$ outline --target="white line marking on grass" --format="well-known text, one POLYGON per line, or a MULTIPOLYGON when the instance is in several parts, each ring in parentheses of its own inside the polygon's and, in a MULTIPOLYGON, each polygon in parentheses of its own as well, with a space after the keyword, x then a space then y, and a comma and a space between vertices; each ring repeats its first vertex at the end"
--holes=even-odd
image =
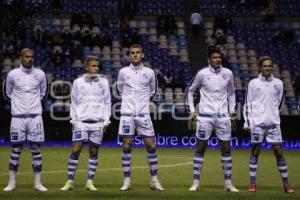
MULTIPOLYGON (((192 164, 192 162, 187 162, 183 163, 174 164, 164 165, 159 165, 159 168, 167 168, 180 166, 184 166, 192 164)), ((50 174, 63 173, 67 173, 67 171, 65 170, 59 170, 55 171, 43 171, 42 174, 50 174)), ((108 168, 104 169, 99 169, 96 171, 119 171, 123 169, 121 168, 108 168)), ((137 167, 132 167, 132 169, 147 169, 150 167, 148 166, 135 166, 137 167)), ((34 173, 32 172, 21 172, 16 175, 31 175, 34 173)), ((85 170, 77 170, 77 172, 87 172, 86 168, 85 170)), ((7 173, 0 173, 0 176, 7 175, 7 173)))

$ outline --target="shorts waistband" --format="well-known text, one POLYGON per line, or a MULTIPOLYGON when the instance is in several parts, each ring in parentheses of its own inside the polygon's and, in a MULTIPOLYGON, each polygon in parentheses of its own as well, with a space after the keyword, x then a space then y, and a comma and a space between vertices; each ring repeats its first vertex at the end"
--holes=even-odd
POLYGON ((203 113, 199 113, 199 117, 203 117, 214 118, 223 118, 227 116, 224 114, 211 114, 203 113))
POLYGON ((22 114, 20 115, 14 115, 11 117, 18 118, 34 118, 40 114, 22 114))
POLYGON ((147 114, 142 113, 138 114, 124 113, 122 113, 121 116, 125 116, 134 117, 145 117, 147 114))
POLYGON ((270 129, 275 128, 278 126, 275 124, 271 124, 273 125, 260 125, 259 127, 263 129, 270 129))
POLYGON ((80 122, 91 124, 100 122, 104 122, 105 121, 101 119, 99 120, 84 120, 80 122))

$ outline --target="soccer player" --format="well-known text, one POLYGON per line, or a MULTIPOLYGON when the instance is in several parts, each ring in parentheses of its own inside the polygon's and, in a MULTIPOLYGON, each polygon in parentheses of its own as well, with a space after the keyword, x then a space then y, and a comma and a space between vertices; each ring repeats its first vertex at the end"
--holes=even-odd
POLYGON ((204 161, 204 155, 207 145, 207 141, 211 136, 212 131, 214 130, 220 143, 221 157, 222 168, 224 172, 225 184, 224 189, 231 192, 238 192, 239 190, 234 187, 231 181, 232 162, 230 142, 231 140, 231 123, 230 119, 236 115, 235 110, 235 91, 233 81, 233 75, 231 71, 221 66, 222 59, 222 55, 220 51, 216 49, 211 49, 208 54, 208 66, 198 71, 198 72, 187 88, 187 98, 189 109, 194 120, 197 119, 197 128, 196 133, 197 143, 196 150, 193 161, 193 183, 189 190, 192 191, 197 191, 199 188, 199 182, 202 168, 204 161), (198 115, 196 113, 193 100, 193 94, 198 87, 200 91, 200 98, 198 115))
POLYGON ((119 127, 119 137, 122 138, 122 146, 123 150, 122 159, 122 163, 124 178, 123 186, 119 189, 122 191, 128 191, 131 187, 131 155, 134 132, 137 130, 138 135, 142 137, 148 154, 148 160, 150 172, 152 178, 150 186, 151 189, 156 190, 163 191, 164 189, 161 185, 157 177, 157 165, 158 161, 156 152, 155 135, 150 115, 149 107, 150 97, 155 94, 157 87, 157 82, 153 70, 144 66, 142 62, 143 54, 141 45, 137 44, 133 44, 130 48, 130 52, 131 64, 128 66, 123 68, 119 71, 117 85, 117 90, 122 99, 121 108, 121 117, 119 127))
POLYGON ((256 192, 256 173, 258 165, 258 159, 260 151, 260 146, 266 136, 266 141, 272 145, 274 154, 277 161, 277 166, 282 178, 284 191, 287 193, 294 193, 294 191, 288 182, 288 174, 287 165, 283 155, 283 151, 281 146, 282 142, 282 138, 280 126, 280 118, 279 114, 283 104, 284 94, 282 81, 272 76, 273 64, 272 57, 264 56, 259 61, 261 72, 257 78, 255 78, 249 82, 244 109, 244 116, 245 122, 244 127, 251 131, 251 141, 252 147, 249 165, 250 180, 249 191, 252 192, 256 192))
POLYGON ((12 113, 10 132, 10 140, 12 144, 12 149, 9 161, 9 181, 7 186, 3 190, 7 192, 13 191, 16 186, 16 176, 19 165, 19 160, 23 147, 23 143, 27 140, 29 140, 32 157, 32 167, 34 174, 34 189, 40 191, 47 191, 47 188, 43 186, 41 182, 42 162, 41 145, 40 143, 44 141, 44 131, 42 117, 42 107, 41 103, 47 95, 47 80, 45 74, 42 70, 38 69, 33 66, 34 58, 34 52, 30 49, 26 48, 21 50, 21 63, 20 67, 9 72, 4 82, 4 95, 11 103, 11 115, 12 113))
POLYGON ((92 182, 94 178, 98 164, 98 149, 101 144, 103 136, 107 127, 110 123, 111 109, 111 101, 110 88, 107 79, 100 75, 99 74, 99 62, 97 58, 93 56, 89 56, 86 60, 85 65, 87 73, 83 76, 76 79, 73 84, 71 95, 71 105, 70 112, 73 136, 72 139, 73 143, 72 150, 68 163, 68 179, 64 186, 60 189, 63 191, 72 190, 74 177, 78 166, 78 160, 85 141, 89 143, 89 155, 87 181, 85 187, 87 190, 96 191, 97 189, 92 182))

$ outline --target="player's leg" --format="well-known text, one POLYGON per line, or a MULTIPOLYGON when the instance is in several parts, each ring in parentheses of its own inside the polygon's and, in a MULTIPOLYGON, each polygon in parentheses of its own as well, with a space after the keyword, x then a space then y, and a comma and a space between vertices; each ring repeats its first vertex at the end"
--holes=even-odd
POLYGON ((120 189, 121 191, 125 191, 130 190, 131 186, 131 160, 132 154, 131 156, 133 138, 135 130, 135 126, 134 121, 132 116, 121 116, 120 121, 118 134, 121 139, 122 137, 122 167, 124 178, 123 184, 121 188, 120 189))
POLYGON ((9 180, 8 185, 2 190, 7 191, 11 191, 15 189, 16 180, 16 176, 19 165, 19 159, 23 148, 23 144, 19 143, 21 144, 13 144, 12 146, 11 155, 9 161, 9 180))
POLYGON ((151 178, 150 188, 154 190, 163 191, 164 189, 161 185, 157 177, 157 169, 158 161, 156 152, 155 135, 153 126, 150 115, 146 115, 144 116, 139 116, 134 118, 134 120, 137 132, 143 139, 147 152, 148 153, 147 158, 150 170, 151 178))
POLYGON ((221 160, 224 177, 225 182, 224 187, 225 190, 232 192, 239 192, 239 190, 234 187, 232 181, 232 166, 231 145, 230 146, 231 139, 231 123, 230 119, 226 118, 217 118, 215 122, 215 126, 216 134, 219 140, 221 155, 221 160))
POLYGON ((3 190, 7 192, 11 191, 15 189, 16 181, 16 176, 19 165, 19 160, 23 147, 23 143, 26 139, 26 134, 25 119, 21 118, 12 117, 11 121, 10 134, 10 140, 13 145, 12 146, 11 155, 9 161, 9 180, 8 184, 3 190))
POLYGON ((276 158, 277 163, 277 167, 280 174, 281 175, 284 189, 285 192, 290 193, 294 193, 294 191, 290 185, 289 186, 288 177, 288 170, 287 166, 286 161, 283 155, 282 145, 282 137, 281 130, 279 125, 275 126, 277 127, 273 127, 268 129, 267 130, 266 138, 267 142, 272 144, 274 154, 276 158))
POLYGON ((193 164, 193 183, 191 187, 190 186, 189 191, 196 191, 199 189, 200 179, 202 169, 204 162, 204 156, 206 149, 207 144, 207 140, 200 140, 198 139, 197 141, 195 155, 194 153, 193 164))
POLYGON ((220 144, 221 156, 221 160, 225 183, 224 189, 231 192, 239 192, 239 190, 235 188, 235 187, 232 183, 232 159, 231 152, 230 141, 225 141, 219 140, 220 144))
POLYGON ((77 169, 79 162, 79 158, 81 151, 83 147, 83 142, 77 141, 79 142, 73 142, 72 146, 72 150, 70 156, 69 155, 68 166, 68 172, 67 181, 63 187, 59 190, 65 191, 74 189, 73 188, 73 183, 77 169))
POLYGON ((252 143, 251 156, 250 154, 249 165, 249 173, 250 179, 249 192, 256 192, 256 177, 258 165, 258 160, 260 152, 260 149, 261 143, 252 143))
POLYGON ((147 157, 150 170, 151 180, 150 188, 154 190, 163 191, 164 189, 161 185, 159 181, 157 176, 158 166, 158 160, 156 150, 155 138, 153 137, 146 137, 143 139, 148 155, 147 157))
POLYGON ((97 191, 97 189, 94 185, 93 182, 96 172, 98 165, 98 156, 99 146, 101 145, 103 136, 103 132, 100 130, 96 130, 98 131, 91 131, 89 138, 90 145, 89 146, 89 154, 88 167, 87 182, 85 188, 89 190, 96 191, 97 191))
POLYGON ((125 191, 130 190, 131 184, 131 162, 132 154, 131 156, 132 149, 132 145, 133 141, 132 137, 123 137, 122 140, 122 167, 124 178, 123 185, 120 189, 121 191, 125 191))
POLYGON ((34 189, 39 191, 43 191, 44 193, 48 189, 44 187, 41 182, 42 164, 41 143, 42 142, 44 142, 44 130, 42 116, 38 115, 33 118, 26 118, 26 129, 28 130, 27 139, 30 143, 30 148, 32 156, 32 168, 35 176, 34 181, 34 189))
POLYGON ((87 178, 87 182, 85 188, 89 190, 95 191, 98 190, 94 185, 93 182, 96 172, 98 164, 98 152, 99 146, 98 144, 90 143, 89 150, 88 170, 87 178))
POLYGON ((201 117, 197 117, 197 128, 196 133, 195 135, 197 139, 197 143, 195 152, 193 160, 193 181, 192 185, 189 189, 189 191, 197 191, 199 188, 201 173, 204 162, 204 156, 206 149, 207 144, 207 140, 210 138, 213 128, 213 119, 211 118, 201 117))
POLYGON ((41 145, 38 143, 31 142, 30 144, 30 148, 32 156, 32 167, 34 174, 34 189, 38 190, 39 191, 47 191, 47 188, 44 187, 41 182, 42 163, 41 145))
POLYGON ((290 185, 289 186, 288 177, 288 170, 287 165, 285 159, 283 155, 283 151, 281 145, 282 144, 275 144, 271 147, 273 147, 273 151, 276 158, 277 163, 277 167, 282 179, 284 190, 287 193, 294 193, 294 191, 290 185))

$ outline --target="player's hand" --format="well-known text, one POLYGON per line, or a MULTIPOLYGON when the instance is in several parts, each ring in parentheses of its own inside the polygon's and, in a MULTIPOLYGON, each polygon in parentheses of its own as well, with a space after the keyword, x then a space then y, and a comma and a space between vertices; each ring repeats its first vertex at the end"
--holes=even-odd
POLYGON ((75 126, 76 125, 72 124, 72 129, 71 127, 72 132, 74 132, 75 126))
POLYGON ((234 120, 237 115, 235 112, 231 112, 230 114, 229 112, 229 116, 231 120, 234 120))
POLYGON ((105 125, 103 128, 103 133, 105 133, 108 126, 109 125, 105 125))
POLYGON ((196 120, 197 118, 196 112, 192 112, 191 114, 192 120, 196 120))

